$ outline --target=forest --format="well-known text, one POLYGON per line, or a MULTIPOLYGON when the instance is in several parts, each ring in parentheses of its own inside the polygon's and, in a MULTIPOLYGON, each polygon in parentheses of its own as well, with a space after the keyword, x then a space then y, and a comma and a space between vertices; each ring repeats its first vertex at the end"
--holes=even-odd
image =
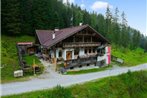
POLYGON ((147 36, 144 35, 140 33, 140 31, 133 28, 128 25, 125 12, 121 12, 120 13, 119 8, 115 8, 115 12, 113 14, 108 5, 106 10, 105 15, 99 14, 95 12, 89 12, 86 10, 82 10, 78 5, 68 3, 63 5, 62 0, 2 0, 1 5, 1 19, 2 17, 1 23, 2 31, 2 35, 11 36, 22 36, 26 35, 35 36, 35 30, 40 29, 51 29, 60 28, 58 29, 75 26, 79 25, 79 23, 88 24, 104 36, 109 39, 110 42, 115 45, 131 49, 135 49, 139 47, 143 48, 146 52, 147 50, 147 36))

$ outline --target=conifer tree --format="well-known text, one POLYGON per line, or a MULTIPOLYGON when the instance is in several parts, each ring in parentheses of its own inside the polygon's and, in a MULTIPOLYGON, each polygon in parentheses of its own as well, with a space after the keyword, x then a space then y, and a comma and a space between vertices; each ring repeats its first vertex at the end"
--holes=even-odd
POLYGON ((2 15, 2 34, 13 35, 22 33, 20 32, 21 30, 20 25, 21 27, 20 12, 20 4, 19 0, 3 0, 1 1, 2 3, 1 9, 2 13, 1 11, 2 15))

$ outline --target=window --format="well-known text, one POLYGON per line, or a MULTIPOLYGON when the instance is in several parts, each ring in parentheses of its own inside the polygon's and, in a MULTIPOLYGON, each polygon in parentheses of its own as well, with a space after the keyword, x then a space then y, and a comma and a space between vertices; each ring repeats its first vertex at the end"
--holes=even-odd
POLYGON ((59 53, 59 57, 62 57, 62 51, 60 49, 59 53))
POLYGON ((95 53, 95 49, 93 49, 93 53, 95 53))
POLYGON ((105 49, 104 47, 101 51, 104 55, 105 53, 105 49))
POLYGON ((91 49, 89 49, 89 53, 91 53, 91 49))
POLYGON ((75 49, 74 54, 75 55, 79 55, 79 49, 75 49))
POLYGON ((91 42, 91 38, 92 37, 89 36, 85 37, 85 42, 91 42))
POLYGON ((85 49, 85 54, 87 54, 87 49, 85 49))
POLYGON ((76 36, 75 38, 75 42, 82 42, 82 37, 80 36, 76 36))

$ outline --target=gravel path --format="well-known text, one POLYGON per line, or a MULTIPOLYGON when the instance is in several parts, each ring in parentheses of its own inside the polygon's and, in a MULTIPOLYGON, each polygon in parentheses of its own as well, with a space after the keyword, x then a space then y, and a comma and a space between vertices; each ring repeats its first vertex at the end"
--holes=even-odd
POLYGON ((0 86, 2 89, 1 97, 2 96, 6 95, 17 94, 32 91, 37 90, 46 89, 55 87, 56 85, 67 86, 74 84, 81 83, 88 81, 105 77, 118 75, 124 73, 125 73, 129 70, 133 71, 146 70, 147 70, 147 62, 146 64, 142 64, 137 66, 131 67, 122 67, 114 68, 107 70, 99 72, 85 74, 79 75, 61 75, 57 73, 50 70, 47 70, 47 74, 46 72, 45 75, 41 75, 40 77, 34 78, 32 80, 21 82, 16 82, 4 84, 1 84, 0 86))

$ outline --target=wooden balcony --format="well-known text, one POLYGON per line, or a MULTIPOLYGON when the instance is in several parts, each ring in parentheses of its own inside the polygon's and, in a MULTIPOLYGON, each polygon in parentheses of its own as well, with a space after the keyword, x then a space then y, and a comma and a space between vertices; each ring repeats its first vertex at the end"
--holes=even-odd
POLYGON ((85 65, 90 64, 96 64, 97 60, 97 55, 93 56, 87 57, 76 59, 70 60, 66 60, 65 63, 66 63, 66 67, 64 68, 68 69, 71 68, 85 65))
POLYGON ((63 47, 65 48, 74 47, 95 47, 100 46, 100 43, 98 42, 66 42, 68 43, 63 43, 63 47))

